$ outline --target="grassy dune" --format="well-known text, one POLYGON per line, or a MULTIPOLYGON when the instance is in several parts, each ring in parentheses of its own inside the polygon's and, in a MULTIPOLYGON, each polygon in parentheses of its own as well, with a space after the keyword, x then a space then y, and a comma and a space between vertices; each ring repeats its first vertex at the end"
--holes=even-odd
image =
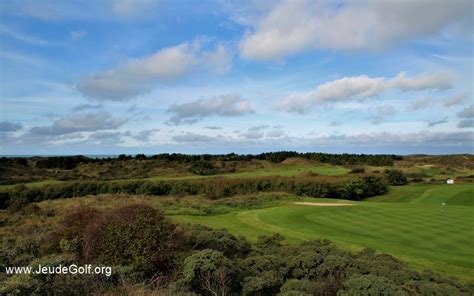
MULTIPOLYGON (((172 176, 160 176, 137 179, 125 179, 128 180, 148 180, 152 181, 169 180, 175 180, 194 179, 218 177, 239 178, 273 176, 296 176, 309 173, 332 176, 337 175, 343 175, 349 172, 350 170, 346 168, 338 166, 276 166, 260 169, 245 170, 233 173, 210 175, 206 176, 196 175, 172 176)), ((42 181, 25 183, 26 186, 31 187, 40 186, 50 184, 55 184, 68 182, 69 181, 51 180, 46 180, 42 181)), ((0 185, 0 192, 10 189, 15 187, 17 185, 0 185)))
POLYGON ((176 220, 203 224, 213 227, 226 228, 234 233, 245 236, 254 242, 259 235, 278 232, 284 235, 289 242, 294 242, 318 238, 327 238, 344 247, 355 250, 367 247, 392 254, 419 268, 428 268, 468 280, 474 278, 474 254, 472 250, 474 243, 474 193, 474 184, 458 184, 454 185, 410 185, 402 187, 396 187, 387 195, 346 207, 318 207, 289 204, 282 206, 253 210, 236 211, 222 215, 208 216, 175 216, 176 220), (443 200, 449 205, 442 212, 440 205, 443 200))

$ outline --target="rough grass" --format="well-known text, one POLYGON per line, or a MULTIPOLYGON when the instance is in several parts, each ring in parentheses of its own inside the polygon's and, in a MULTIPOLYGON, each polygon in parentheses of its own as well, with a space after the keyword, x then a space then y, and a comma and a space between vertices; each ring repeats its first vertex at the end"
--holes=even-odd
MULTIPOLYGON (((148 180, 152 181, 169 180, 184 180, 216 177, 239 178, 254 177, 277 176, 295 176, 307 174, 315 174, 332 176, 337 175, 343 175, 350 171, 349 169, 338 166, 299 166, 276 165, 276 166, 259 169, 255 169, 245 170, 233 173, 204 176, 196 175, 172 176, 159 176, 136 179, 131 178, 126 180, 148 180)), ((66 181, 54 180, 46 180, 42 181, 25 183, 25 185, 29 187, 40 186, 50 184, 63 183, 66 181)), ((10 189, 15 187, 17 185, 0 185, 0 192, 10 189)))
MULTIPOLYGON (((44 181, 40 181, 24 183, 25 186, 30 187, 41 186, 45 185, 62 183, 65 181, 55 180, 42 180, 44 181)), ((14 188, 17 184, 13 185, 0 185, 0 192, 14 188)))
POLYGON ((356 250, 368 247, 395 255, 420 269, 427 268, 467 280, 474 278, 474 255, 472 251, 474 244, 474 219, 473 194, 474 184, 458 184, 456 185, 412 185, 396 188, 390 193, 384 196, 375 198, 370 201, 358 202, 352 207, 312 207, 291 204, 263 209, 235 211, 223 215, 205 216, 193 216, 189 215, 175 216, 176 221, 199 223, 218 228, 225 228, 234 233, 244 235, 254 242, 260 234, 281 233, 289 243, 318 238, 327 238, 346 248, 356 250), (448 205, 442 212, 440 204, 445 199, 448 205))

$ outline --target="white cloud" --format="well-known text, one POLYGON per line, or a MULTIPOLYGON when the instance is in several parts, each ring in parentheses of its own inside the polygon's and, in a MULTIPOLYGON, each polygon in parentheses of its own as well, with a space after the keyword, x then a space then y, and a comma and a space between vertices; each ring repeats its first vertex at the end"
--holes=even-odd
POLYGON ((126 123, 127 119, 123 118, 115 118, 110 113, 103 111, 97 111, 99 112, 87 113, 76 113, 66 116, 65 116, 53 121, 51 125, 47 126, 40 126, 31 128, 27 133, 28 136, 33 137, 51 137, 85 131, 94 131, 116 129, 126 123))
POLYGON ((365 49, 378 50, 393 46, 405 41, 431 35, 450 25, 465 21, 470 22, 472 4, 471 0, 441 1, 380 1, 370 0, 365 2, 355 1, 347 1, 342 4, 325 1, 319 2, 307 0, 286 0, 278 3, 262 18, 254 25, 254 29, 246 33, 240 43, 240 51, 243 58, 266 60, 279 58, 309 49, 351 50, 365 49))
POLYGON ((383 105, 375 108, 375 115, 371 116, 370 118, 371 122, 375 124, 379 124, 385 121, 386 117, 388 117, 395 114, 397 111, 394 106, 388 105, 383 105))
POLYGON ((254 112, 250 105, 249 101, 243 99, 237 95, 224 95, 205 100, 197 100, 192 102, 181 104, 174 104, 170 106, 168 112, 174 114, 168 121, 176 125, 188 123, 194 123, 206 117, 213 116, 240 116, 254 112))
POLYGON ((210 136, 191 132, 187 132, 181 135, 177 135, 172 137, 172 140, 178 143, 192 143, 196 142, 210 144, 215 143, 220 141, 223 142, 227 142, 220 136, 210 136))
POLYGON ((240 135, 247 139, 260 139, 264 137, 264 132, 268 127, 268 125, 261 125, 257 126, 254 126, 247 129, 248 130, 240 134, 240 135))
POLYGON ((474 105, 470 105, 470 106, 464 108, 457 114, 458 118, 463 119, 458 123, 457 127, 460 128, 470 128, 474 127, 474 105))
POLYGON ((86 110, 91 110, 98 109, 102 108, 102 105, 96 104, 98 105, 88 104, 80 104, 76 106, 71 110, 75 112, 86 110))
POLYGON ((269 138, 278 138, 283 136, 284 135, 284 131, 280 128, 275 128, 267 132, 266 137, 269 138))
POLYGON ((171 140, 178 144, 187 144, 192 143, 194 147, 202 146, 225 147, 230 147, 230 151, 234 151, 240 147, 283 147, 286 149, 297 149, 307 147, 312 147, 327 148, 331 149, 344 147, 343 151, 350 151, 356 148, 368 148, 380 150, 382 147, 386 151, 392 149, 411 151, 415 148, 419 151, 432 151, 431 148, 436 147, 441 147, 451 149, 455 147, 461 149, 461 151, 470 151, 474 137, 474 133, 468 132, 434 132, 422 131, 420 132, 411 132, 399 133, 383 132, 340 134, 332 134, 324 136, 303 137, 287 136, 274 138, 268 137, 249 137, 245 134, 238 134, 240 137, 231 137, 223 135, 212 136, 193 132, 186 132, 181 135, 173 136, 171 140))
POLYGON ((197 69, 207 69, 222 73, 230 68, 231 58, 223 45, 217 45, 216 50, 207 52, 202 49, 202 42, 196 41, 191 43, 187 42, 174 46, 165 48, 160 50, 148 57, 133 59, 122 65, 116 68, 86 77, 78 84, 78 90, 86 96, 100 100, 123 101, 127 101, 137 96, 145 93, 151 90, 158 81, 172 81, 188 74, 197 69))
POLYGON ((403 91, 416 91, 430 89, 445 89, 451 86, 453 78, 450 74, 442 72, 431 74, 424 74, 417 77, 409 78, 408 79, 403 72, 392 78, 377 77, 373 78, 364 75, 353 77, 346 77, 325 83, 318 86, 315 90, 304 93, 292 93, 278 103, 280 108, 289 112, 304 113, 309 112, 314 106, 341 101, 345 101, 353 99, 366 99, 378 95, 384 91, 391 89, 403 91))
POLYGON ((444 99, 444 106, 448 107, 452 106, 457 105, 463 102, 467 99, 467 95, 462 93, 461 94, 453 95, 448 97, 444 99))
POLYGON ((423 97, 417 99, 412 103, 408 109, 409 110, 420 110, 424 109, 433 104, 433 98, 431 97, 423 97))

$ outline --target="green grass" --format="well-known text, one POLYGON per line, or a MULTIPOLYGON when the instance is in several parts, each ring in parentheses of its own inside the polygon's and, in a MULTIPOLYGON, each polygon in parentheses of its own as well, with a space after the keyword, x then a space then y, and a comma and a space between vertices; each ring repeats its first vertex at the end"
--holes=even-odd
POLYGON ((240 178, 256 177, 273 176, 296 176, 310 173, 322 175, 343 175, 349 172, 350 170, 344 167, 336 166, 277 166, 273 167, 248 170, 232 173, 211 175, 207 176, 192 175, 188 176, 172 177, 154 177, 146 178, 146 180, 164 180, 187 179, 208 178, 217 177, 240 178))
POLYGON ((280 176, 298 176, 296 175, 311 173, 323 175, 342 175, 348 173, 350 170, 346 168, 337 166, 291 166, 287 167, 281 166, 283 167, 274 167, 247 171, 224 175, 222 176, 237 177, 244 177, 267 176, 277 175, 280 176))
MULTIPOLYGON (((30 187, 41 186, 51 184, 57 184, 62 183, 65 181, 55 180, 42 180, 44 181, 40 181, 24 183, 25 186, 30 187)), ((14 188, 17 184, 13 185, 0 185, 0 192, 14 188)))
POLYGON ((260 234, 282 233, 289 243, 320 238, 327 238, 350 250, 359 250, 367 246, 393 255, 420 269, 427 268, 467 280, 474 278, 474 202, 474 184, 456 184, 454 185, 411 185, 394 188, 388 195, 357 203, 350 207, 319 207, 288 204, 281 206, 252 210, 236 211, 222 215, 208 216, 173 216, 178 221, 204 224, 215 228, 225 228, 236 234, 243 235, 254 242, 260 234), (442 211, 440 205, 443 200, 449 205, 442 211))

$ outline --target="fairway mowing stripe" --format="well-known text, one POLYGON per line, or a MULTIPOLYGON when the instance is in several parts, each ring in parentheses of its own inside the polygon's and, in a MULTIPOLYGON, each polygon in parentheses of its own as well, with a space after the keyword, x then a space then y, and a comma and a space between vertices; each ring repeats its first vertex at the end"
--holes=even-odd
POLYGON ((277 232, 283 234, 287 233, 292 234, 294 234, 306 237, 309 235, 302 233, 301 233, 284 228, 276 226, 272 224, 268 224, 262 221, 259 217, 260 213, 256 212, 252 212, 250 216, 250 211, 248 212, 237 213, 237 217, 241 222, 250 226, 259 228, 262 230, 274 229, 277 232), (247 222, 249 221, 253 222, 251 223, 247 222))
POLYGON ((235 215, 235 219, 250 229, 256 229, 252 233, 253 237, 260 232, 269 233, 279 232, 285 236, 287 240, 307 240, 321 238, 333 239, 336 244, 348 246, 353 249, 361 249, 365 247, 369 247, 401 257, 406 258, 409 262, 447 273, 454 272, 461 276, 474 275, 472 268, 474 264, 470 250, 474 237, 470 235, 473 218, 469 216, 470 212, 466 207, 450 207, 450 211, 440 214, 438 205, 410 205, 406 208, 408 204, 370 203, 360 202, 357 207, 304 207, 291 205, 239 212, 235 215))
POLYGON ((353 206, 356 204, 350 203, 325 203, 307 202, 294 202, 294 204, 299 205, 309 206, 328 207, 342 207, 349 206, 353 206))
MULTIPOLYGON (((409 229, 414 225, 411 223, 404 223, 405 225, 401 227, 400 223, 395 223, 392 221, 377 221, 379 217, 368 219, 360 219, 360 216, 357 222, 360 222, 360 220, 365 220, 366 225, 362 225, 365 223, 356 223, 364 227, 363 231, 358 230, 358 234, 366 236, 373 237, 374 236, 369 233, 374 232, 379 233, 378 237, 392 237, 397 239, 394 241, 402 240, 409 242, 432 240, 437 235, 431 235, 423 234, 425 231, 422 226, 420 229, 409 229), (413 233, 418 233, 417 237, 409 237, 413 233), (370 223, 374 221, 378 223, 370 223), (404 236, 399 234, 404 233, 404 236)), ((335 227, 348 231, 347 226, 348 225, 346 221, 350 220, 354 220, 346 212, 343 216, 339 216, 339 220, 335 221, 332 221, 335 227)), ((317 222, 309 217, 305 216, 306 219, 311 222, 317 222)), ((428 226, 433 226, 433 220, 431 220, 428 226)))

